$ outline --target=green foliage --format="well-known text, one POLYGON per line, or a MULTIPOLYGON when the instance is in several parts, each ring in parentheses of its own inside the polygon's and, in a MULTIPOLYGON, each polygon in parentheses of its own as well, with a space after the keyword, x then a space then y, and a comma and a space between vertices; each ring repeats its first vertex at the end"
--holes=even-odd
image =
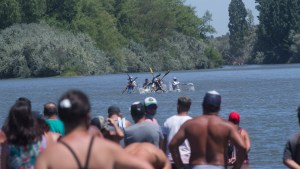
POLYGON ((290 60, 291 63, 299 63, 300 61, 300 36, 299 32, 298 34, 293 34, 295 33, 291 34, 291 38, 293 43, 292 42, 291 49, 291 50, 293 54, 291 59, 290 60))
POLYGON ((19 23, 21 21, 21 17, 20 8, 18 3, 17 0, 1 0, 0 3, 0 29, 3 29, 9 26, 10 26, 15 23, 19 23))
POLYGON ((44 16, 46 9, 46 1, 44 0, 18 0, 20 6, 22 11, 21 13, 22 15, 22 22, 27 23, 37 22, 44 16))
POLYGON ((46 76, 61 75, 70 73, 78 75, 85 75, 98 74, 112 71, 108 64, 105 53, 95 48, 92 40, 88 37, 82 34, 75 35, 69 32, 62 32, 43 24, 22 24, 20 25, 16 25, 1 31, 0 38, 0 78, 23 77, 37 77, 46 76))
POLYGON ((291 31, 298 29, 299 17, 299 5, 299 1, 295 0, 257 0, 258 4, 259 2, 258 9, 260 13, 259 19, 260 21, 257 32, 257 42, 255 48, 255 52, 262 52, 265 56, 263 63, 287 63, 290 59, 292 55, 290 48, 292 42, 290 36, 291 31))
POLYGON ((60 21, 61 22, 65 22, 69 23, 73 21, 78 12, 78 0, 46 0, 47 7, 46 10, 46 14, 47 16, 55 19, 60 21))
POLYGON ((153 0, 149 1, 131 0, 126 0, 128 1, 123 1, 120 13, 119 20, 119 27, 123 35, 127 38, 132 39, 137 42, 145 44, 147 46, 155 46, 157 41, 161 38, 163 38, 170 34, 175 27, 175 17, 173 12, 171 8, 168 8, 169 4, 169 0, 153 0))
POLYGON ((207 44, 200 40, 175 32, 172 36, 162 39, 161 46, 156 50, 151 52, 147 51, 146 47, 131 40, 127 49, 126 47, 123 52, 125 58, 128 66, 127 71, 137 72, 142 71, 148 71, 149 67, 153 67, 156 71, 169 70, 181 70, 198 69, 205 68, 218 67, 222 66, 223 62, 221 56, 215 48, 207 45, 207 44))
POLYGON ((245 39, 248 34, 249 30, 247 20, 246 22, 247 12, 245 6, 242 0, 231 0, 230 4, 229 5, 229 24, 228 24, 230 35, 229 34, 230 51, 229 49, 232 60, 233 58, 232 63, 237 62, 241 62, 238 60, 241 60, 244 56, 244 50, 246 42, 245 39))
POLYGON ((216 48, 212 46, 208 46, 204 51, 205 56, 209 59, 208 64, 208 68, 210 68, 219 67, 223 65, 223 60, 220 53, 219 52, 216 48))
POLYGON ((147 71, 150 66, 157 70, 182 69, 192 69, 209 68, 213 66, 220 66, 221 61, 213 47, 207 44, 207 35, 215 31, 210 24, 212 15, 207 11, 202 18, 196 16, 194 8, 184 5, 184 0, 153 0, 149 1, 131 0, 122 1, 116 0, 1 0, 0 5, 1 28, 7 28, 1 32, 0 41, 0 58, 0 78, 21 77, 33 77, 57 75, 83 75, 98 74, 106 72, 130 72, 147 71), (24 24, 7 27, 19 22, 24 23, 44 23, 42 24, 24 24), (44 22, 52 26, 46 26, 44 22))

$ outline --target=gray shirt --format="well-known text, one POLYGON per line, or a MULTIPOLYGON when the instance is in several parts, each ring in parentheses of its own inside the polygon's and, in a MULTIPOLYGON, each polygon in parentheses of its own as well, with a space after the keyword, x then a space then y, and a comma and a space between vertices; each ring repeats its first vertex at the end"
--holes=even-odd
POLYGON ((300 147, 300 142, 299 137, 300 139, 300 134, 298 133, 293 135, 288 139, 288 140, 285 146, 283 157, 284 160, 289 159, 294 161, 299 164, 300 164, 300 151, 299 153, 300 147))
POLYGON ((141 123, 132 125, 127 128, 125 128, 125 137, 124 142, 125 140, 125 146, 135 142, 148 142, 153 144, 157 147, 160 147, 160 141, 162 141, 163 137, 162 131, 160 126, 159 125, 148 122, 143 122, 141 123))

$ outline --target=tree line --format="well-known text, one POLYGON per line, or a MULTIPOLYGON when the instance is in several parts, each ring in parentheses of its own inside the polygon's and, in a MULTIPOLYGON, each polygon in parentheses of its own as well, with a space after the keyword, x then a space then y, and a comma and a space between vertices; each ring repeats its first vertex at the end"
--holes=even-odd
POLYGON ((214 39, 214 43, 222 55, 225 61, 225 64, 273 64, 296 63, 300 62, 300 18, 300 0, 255 0, 256 7, 259 12, 259 25, 253 25, 253 16, 251 11, 246 9, 242 0, 231 0, 228 10, 230 19, 228 24, 229 30, 229 34, 225 35, 225 36, 214 39))
POLYGON ((182 70, 220 67, 224 63, 221 55, 209 39, 208 34, 213 33, 214 29, 209 23, 212 15, 207 11, 202 18, 195 15, 195 8, 184 5, 184 0, 153 0, 149 1, 131 0, 8 0, 1 0, 0 5, 0 78, 31 77, 39 77, 57 75, 89 75, 107 73, 149 71, 149 66, 158 71, 167 70, 182 70))
POLYGON ((90 75, 108 73, 149 71, 149 66, 158 71, 199 69, 220 67, 224 64, 257 64, 300 63, 300 0, 256 0, 256 7, 259 12, 259 25, 254 24, 254 17, 251 10, 246 9, 242 0, 232 0, 228 6, 229 20, 228 26, 229 30, 228 34, 220 37, 211 36, 216 30, 209 24, 212 19, 212 14, 208 11, 201 17, 196 16, 194 7, 184 5, 184 0, 153 0, 149 1, 133 0, 0 0, 0 78, 29 77, 37 77, 59 75, 90 75))

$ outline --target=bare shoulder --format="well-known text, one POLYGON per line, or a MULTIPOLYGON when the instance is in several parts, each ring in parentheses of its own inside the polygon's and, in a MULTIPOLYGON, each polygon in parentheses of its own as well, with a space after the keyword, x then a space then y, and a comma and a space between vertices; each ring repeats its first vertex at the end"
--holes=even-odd
POLYGON ((241 135, 244 136, 249 136, 249 135, 246 129, 242 128, 241 131, 241 135))

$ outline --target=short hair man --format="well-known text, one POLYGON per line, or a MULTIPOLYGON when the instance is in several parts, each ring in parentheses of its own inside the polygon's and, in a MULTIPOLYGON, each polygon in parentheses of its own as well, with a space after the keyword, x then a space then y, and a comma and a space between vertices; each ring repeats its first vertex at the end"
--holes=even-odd
MULTIPOLYGON (((283 158, 283 162, 287 167, 292 168, 300 168, 300 136, 299 132, 291 136, 290 137, 287 142, 284 149, 283 158)), ((297 110, 298 122, 299 126, 300 124, 300 105, 297 110)))
POLYGON ((61 138, 58 142, 49 147, 46 148, 39 156, 36 163, 35 168, 42 169, 50 168, 55 169, 86 168, 110 168, 129 169, 133 168, 138 169, 151 169, 153 168, 147 161, 137 160, 132 156, 127 153, 119 146, 109 141, 91 135, 88 131, 90 116, 90 108, 91 108, 88 97, 82 92, 77 90, 70 90, 61 97, 59 101, 59 116, 65 125, 65 136, 61 138))
POLYGON ((46 118, 47 118, 46 123, 47 123, 49 127, 51 132, 55 132, 60 134, 63 135, 64 135, 64 125, 62 121, 57 117, 58 112, 56 104, 52 102, 49 102, 44 105, 44 109, 43 113, 46 118))
POLYGON ((125 139, 124 137, 125 146, 127 146, 132 143, 139 142, 148 142, 153 144, 157 147, 162 147, 162 141, 163 137, 161 129, 162 128, 158 125, 154 124, 150 122, 145 121, 145 112, 144 105, 140 102, 134 102, 131 106, 131 114, 133 121, 134 119, 135 124, 125 129, 125 139))
MULTIPOLYGON (((170 152, 168 146, 174 136, 178 131, 180 127, 181 126, 188 120, 193 119, 188 114, 192 102, 190 98, 186 96, 182 96, 178 98, 177 103, 177 114, 170 117, 164 122, 163 132, 164 136, 164 149, 171 163, 173 168, 176 168, 174 163, 170 152)), ((191 152, 189 143, 187 139, 185 139, 185 140, 179 147, 180 155, 184 165, 188 167, 191 152)))
POLYGON ((172 156, 177 168, 181 168, 184 167, 183 163, 180 157, 179 147, 184 141, 186 138, 189 142, 191 147, 191 152, 190 163, 191 169, 204 169, 202 168, 211 169, 221 169, 225 168, 226 162, 224 155, 229 138, 231 140, 238 150, 238 158, 235 164, 234 168, 240 168, 245 157, 246 152, 246 148, 244 142, 240 136, 240 135, 233 125, 218 116, 220 110, 221 102, 221 97, 219 93, 215 91, 210 91, 205 94, 202 105, 203 110, 203 114, 190 120, 183 124, 177 133, 171 141, 169 146, 172 156))

